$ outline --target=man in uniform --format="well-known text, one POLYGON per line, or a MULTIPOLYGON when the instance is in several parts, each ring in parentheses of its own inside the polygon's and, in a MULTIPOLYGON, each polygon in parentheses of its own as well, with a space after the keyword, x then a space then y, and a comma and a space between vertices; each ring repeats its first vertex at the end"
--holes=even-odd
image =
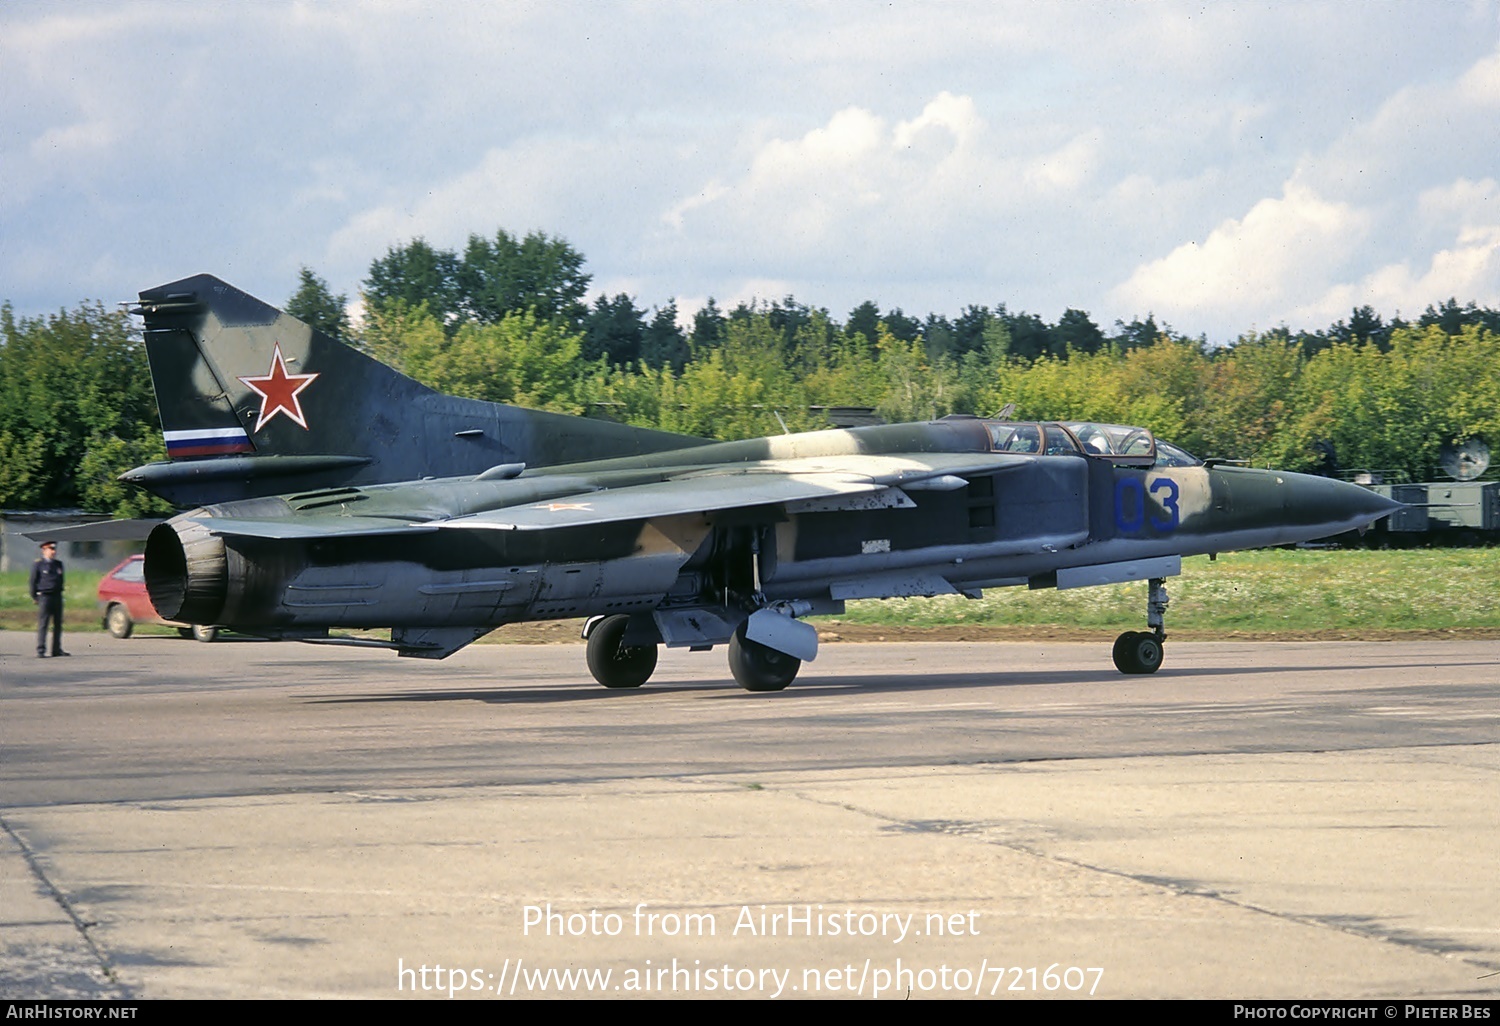
POLYGON ((64 580, 64 567, 62 562, 56 558, 56 541, 41 542, 41 557, 34 562, 30 577, 30 594, 38 608, 37 657, 47 656, 46 641, 49 619, 52 627, 51 655, 55 657, 70 655, 61 648, 64 580))

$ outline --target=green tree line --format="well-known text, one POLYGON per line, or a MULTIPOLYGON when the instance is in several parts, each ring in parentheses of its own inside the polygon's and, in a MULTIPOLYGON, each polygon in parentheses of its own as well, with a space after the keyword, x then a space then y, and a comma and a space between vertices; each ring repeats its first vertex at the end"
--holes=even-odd
POLYGON ((166 457, 141 334, 126 314, 93 302, 48 317, 16 319, 9 304, 0 307, 0 509, 84 508, 126 516, 149 515, 171 510, 164 502, 116 479, 123 470, 166 457))
MULTIPOLYGON (((673 300, 647 311, 627 295, 589 297, 583 256, 563 240, 537 232, 521 237, 503 231, 471 238, 463 251, 437 250, 418 238, 373 261, 362 287, 363 323, 350 325, 347 300, 306 267, 286 310, 443 392, 723 439, 828 427, 827 406, 869 407, 888 421, 930 419, 957 412, 990 415, 1013 403, 1017 419, 1094 419, 1142 425, 1196 453, 1297 470, 1380 468, 1422 479, 1432 476, 1443 442, 1477 436, 1500 445, 1500 311, 1448 299, 1412 322, 1385 319, 1367 306, 1321 331, 1247 333, 1221 347, 1181 335, 1148 315, 1104 331, 1083 310, 1069 309, 1054 323, 1005 305, 967 306, 959 316, 915 316, 863 302, 842 319, 789 297, 722 308, 712 300, 684 323, 673 300)), ((165 456, 140 332, 125 314, 87 303, 49 317, 16 318, 7 304, 0 315, 0 508, 78 507, 128 516, 167 512, 164 503, 115 480, 123 470, 165 456)))

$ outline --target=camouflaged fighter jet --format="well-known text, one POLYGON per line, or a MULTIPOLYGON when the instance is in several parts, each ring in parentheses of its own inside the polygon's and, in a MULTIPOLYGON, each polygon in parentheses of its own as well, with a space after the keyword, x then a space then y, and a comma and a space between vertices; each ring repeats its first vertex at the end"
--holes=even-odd
POLYGON ((406 657, 444 658, 506 623, 584 616, 589 671, 606 688, 637 688, 652 676, 660 645, 702 650, 726 644, 734 678, 749 691, 780 691, 818 651, 818 634, 803 616, 840 613, 849 599, 963 594, 1010 586, 1071 588, 1139 580, 1147 582, 1147 631, 1126 631, 1114 645, 1113 660, 1124 673, 1153 673, 1162 663, 1167 578, 1180 573, 1183 556, 1311 540, 1368 525, 1400 505, 1354 485, 1321 478, 1206 463, 1136 427, 1088 423, 1026 423, 972 417, 718 442, 443 396, 210 276, 199 276, 142 292, 139 305, 170 458, 124 476, 179 503, 200 505, 156 527, 148 539, 145 574, 151 598, 163 617, 280 639, 328 640, 331 628, 391 628, 390 646, 406 657))

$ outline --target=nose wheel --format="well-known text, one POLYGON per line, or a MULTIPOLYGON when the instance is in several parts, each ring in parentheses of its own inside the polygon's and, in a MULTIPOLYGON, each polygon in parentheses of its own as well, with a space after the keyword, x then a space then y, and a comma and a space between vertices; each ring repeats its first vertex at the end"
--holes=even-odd
POLYGON ((1148 625, 1153 629, 1149 632, 1127 632, 1119 636, 1114 643, 1112 654, 1114 663, 1120 672, 1127 674, 1150 674, 1160 668, 1164 655, 1163 649, 1165 638, 1164 615, 1169 602, 1164 578, 1152 578, 1149 583, 1148 602, 1148 625))
POLYGON ((1148 674, 1156 671, 1161 665, 1163 658, 1163 642, 1155 634, 1143 632, 1126 632, 1117 638, 1113 647, 1113 660, 1120 672, 1127 674, 1148 674))

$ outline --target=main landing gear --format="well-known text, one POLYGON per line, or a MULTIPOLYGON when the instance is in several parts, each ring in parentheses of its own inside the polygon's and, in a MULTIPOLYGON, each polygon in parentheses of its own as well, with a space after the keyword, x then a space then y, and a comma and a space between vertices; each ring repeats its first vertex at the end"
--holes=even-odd
POLYGON ((598 682, 607 688, 622 689, 641 687, 656 669, 658 658, 658 650, 656 644, 626 645, 625 640, 630 618, 624 615, 608 616, 596 625, 587 638, 586 661, 590 672, 598 682))
MULTIPOLYGON (((650 677, 657 666, 658 646, 654 643, 632 642, 628 635, 630 618, 624 614, 606 617, 594 624, 587 637, 586 662, 594 679, 607 688, 624 689, 641 687, 650 677)), ((736 629, 728 643, 728 660, 732 674, 741 687, 751 692, 771 692, 783 690, 793 681, 803 661, 746 637, 747 621, 736 629)))
POLYGON ((1153 578, 1149 581, 1148 604, 1148 626, 1153 629, 1149 632, 1126 632, 1119 636, 1114 643, 1112 655, 1116 667, 1124 674, 1147 674, 1155 672, 1162 664, 1165 635, 1164 626, 1164 614, 1169 602, 1164 578, 1153 578))
POLYGON ((746 690, 754 692, 770 692, 783 690, 794 680, 801 666, 801 660, 749 639, 745 635, 747 624, 743 622, 736 630, 728 645, 728 661, 735 680, 746 690))

